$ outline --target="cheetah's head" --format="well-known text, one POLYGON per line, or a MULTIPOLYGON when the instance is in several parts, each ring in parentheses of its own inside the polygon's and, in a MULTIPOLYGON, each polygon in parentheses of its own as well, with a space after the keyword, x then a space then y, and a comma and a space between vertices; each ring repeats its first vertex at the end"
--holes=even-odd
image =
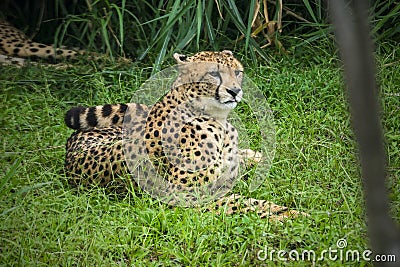
POLYGON ((243 77, 243 66, 233 55, 231 51, 225 50, 221 52, 215 52, 205 51, 197 53, 192 56, 187 56, 175 53, 174 56, 178 64, 180 74, 175 84, 191 83, 198 82, 210 84, 210 90, 201 93, 201 100, 207 104, 209 108, 216 111, 221 110, 230 110, 236 107, 237 103, 241 101, 243 94, 242 88, 241 88, 243 77), (198 62, 203 64, 193 64, 198 62))

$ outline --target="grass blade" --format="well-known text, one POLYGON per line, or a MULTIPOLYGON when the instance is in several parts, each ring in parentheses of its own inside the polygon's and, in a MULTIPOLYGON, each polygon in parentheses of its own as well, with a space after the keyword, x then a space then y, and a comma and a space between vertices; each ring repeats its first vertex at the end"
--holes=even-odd
POLYGON ((314 21, 314 22, 318 23, 318 20, 317 20, 314 12, 308 0, 303 0, 303 2, 308 12, 314 21))
POLYGON ((2 192, 5 186, 15 174, 17 169, 19 166, 21 162, 21 158, 17 158, 12 165, 8 171, 3 178, 3 179, 0 180, 0 192, 2 192))
POLYGON ((196 42, 197 49, 199 49, 199 46, 201 31, 203 19, 203 7, 202 0, 198 0, 196 10, 196 14, 197 28, 196 37, 197 35, 196 42))
POLYGON ((255 8, 255 0, 251 0, 250 4, 250 8, 249 11, 247 27, 245 37, 245 50, 247 51, 249 43, 249 41, 251 37, 251 32, 252 26, 251 24, 253 20, 253 16, 257 16, 257 14, 254 14, 255 8))

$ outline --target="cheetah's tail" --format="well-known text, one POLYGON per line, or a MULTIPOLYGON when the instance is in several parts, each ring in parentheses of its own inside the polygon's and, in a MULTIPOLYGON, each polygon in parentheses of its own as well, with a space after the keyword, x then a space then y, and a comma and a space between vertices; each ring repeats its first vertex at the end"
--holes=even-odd
POLYGON ((129 108, 133 108, 137 109, 146 107, 144 105, 134 104, 117 104, 113 105, 107 104, 106 105, 89 107, 74 107, 68 111, 65 117, 65 122, 68 127, 77 130, 88 130, 94 128, 94 127, 99 128, 114 126, 122 126, 122 125, 126 110, 129 108))

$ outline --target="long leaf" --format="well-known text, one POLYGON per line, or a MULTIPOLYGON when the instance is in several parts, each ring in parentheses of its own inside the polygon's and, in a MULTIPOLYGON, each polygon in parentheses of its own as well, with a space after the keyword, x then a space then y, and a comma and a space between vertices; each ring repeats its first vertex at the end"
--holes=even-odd
POLYGON ((203 7, 202 0, 198 0, 197 3, 196 12, 197 30, 196 34, 197 38, 196 39, 196 44, 198 50, 199 48, 199 44, 201 32, 201 30, 203 19, 203 7))
POLYGON ((314 11, 312 9, 310 4, 308 0, 303 0, 303 2, 308 12, 311 16, 313 18, 314 22, 318 23, 319 22, 316 18, 314 11))
POLYGON ((120 36, 119 37, 120 51, 123 55, 124 36, 124 12, 125 8, 126 0, 123 0, 122 2, 122 6, 121 8, 114 4, 111 4, 111 8, 112 6, 116 11, 118 16, 119 32, 120 36))
POLYGON ((245 37, 245 50, 247 51, 249 45, 249 41, 251 37, 251 24, 253 20, 253 15, 255 15, 257 14, 254 14, 255 8, 255 0, 251 0, 250 5, 248 19, 247 27, 245 37))

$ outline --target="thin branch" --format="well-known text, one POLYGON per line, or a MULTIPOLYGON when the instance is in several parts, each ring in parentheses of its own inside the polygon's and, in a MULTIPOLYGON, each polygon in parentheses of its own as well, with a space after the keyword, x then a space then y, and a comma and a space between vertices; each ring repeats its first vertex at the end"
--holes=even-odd
MULTIPOLYGON (((290 9, 286 7, 281 4, 283 10, 285 10, 286 14, 287 14, 294 17, 299 20, 304 22, 311 23, 311 22, 297 14, 290 9)), ((270 3, 276 5, 276 3, 274 1, 270 0, 267 1, 270 3)))

